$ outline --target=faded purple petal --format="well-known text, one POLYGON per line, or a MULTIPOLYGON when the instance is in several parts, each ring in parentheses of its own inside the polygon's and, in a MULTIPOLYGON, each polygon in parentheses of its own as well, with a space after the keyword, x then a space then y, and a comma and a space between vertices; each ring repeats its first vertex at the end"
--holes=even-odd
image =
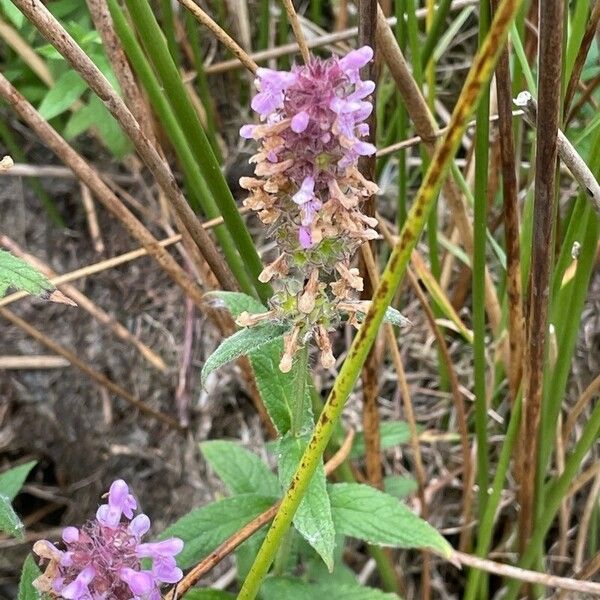
POLYGON ((367 64, 373 57, 373 50, 368 46, 364 46, 352 51, 340 59, 339 63, 341 68, 345 71, 349 71, 350 70, 355 71, 359 70, 367 64))
POLYGON ((310 201, 314 198, 314 191, 315 181, 313 177, 309 176, 304 178, 303 182, 299 191, 292 196, 292 200, 297 204, 302 205, 310 201))
POLYGON ((299 230, 299 238, 300 246, 304 249, 309 249, 312 245, 312 239, 309 227, 302 226, 299 230))
POLYGON ((154 576, 151 571, 137 571, 130 568, 122 568, 119 573, 121 580, 127 583, 133 594, 137 596, 141 596, 149 593, 156 585, 154 576))
POLYGON ((269 90, 258 94, 252 99, 251 108, 264 117, 265 116, 279 108, 283 104, 284 96, 282 92, 273 92, 269 90))
POLYGON ((133 510, 137 509, 137 503, 134 497, 129 493, 129 489, 125 481, 121 480, 116 480, 111 485, 109 490, 108 501, 110 507, 118 508, 127 518, 131 519, 133 515, 133 510))
POLYGON ((66 527, 62 533, 62 538, 64 542, 68 543, 72 542, 76 542, 79 538, 79 530, 74 527, 66 527))
POLYGON ((246 124, 241 127, 239 133, 242 138, 247 139, 252 139, 256 126, 251 124, 246 124))
POLYGON ((147 515, 142 513, 136 516, 131 522, 128 527, 128 531, 133 535, 139 539, 150 529, 150 520, 147 515))
POLYGON ((310 120, 309 115, 306 111, 301 111, 294 116, 291 121, 291 129, 296 133, 301 133, 305 131, 308 126, 309 120, 310 120))
POLYGON ((96 517, 99 522, 105 526, 113 529, 117 527, 120 522, 121 517, 122 513, 120 508, 114 506, 112 507, 106 504, 99 507, 96 513, 96 517))
POLYGON ((376 148, 374 145, 367 142, 356 141, 352 148, 355 152, 361 156, 369 156, 375 154, 376 148))
POLYGON ((88 586, 92 581, 96 573, 94 568, 90 566, 82 570, 75 580, 61 590, 62 597, 68 600, 91 600, 92 597, 88 586))
POLYGON ((153 561, 152 571, 156 579, 164 583, 177 583, 183 576, 181 569, 177 567, 175 560, 170 557, 166 558, 158 558, 153 561))
POLYGON ((174 556, 182 551, 183 547, 183 541, 178 538, 174 537, 163 541, 150 543, 141 544, 136 547, 136 552, 139 557, 149 557, 153 558, 174 556))

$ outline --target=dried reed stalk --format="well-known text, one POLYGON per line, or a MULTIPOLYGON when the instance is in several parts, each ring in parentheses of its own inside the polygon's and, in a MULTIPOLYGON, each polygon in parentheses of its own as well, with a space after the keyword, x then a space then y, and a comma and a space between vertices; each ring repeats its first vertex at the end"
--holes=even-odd
POLYGON ((95 27, 101 37, 106 54, 121 88, 126 104, 139 124, 146 137, 155 144, 155 140, 150 110, 138 86, 120 41, 114 29, 111 15, 105 0, 86 0, 95 27))
MULTIPOLYGON (((380 9, 378 13, 377 32, 378 47, 403 98, 408 113, 415 126, 416 130, 430 153, 433 149, 438 136, 436 123, 421 92, 416 84, 393 33, 380 9)), ((473 253, 473 231, 465 207, 460 190, 451 177, 447 177, 443 184, 443 190, 444 196, 449 205, 457 227, 461 235, 461 240, 468 254, 472 257, 473 253)), ((497 332, 501 324, 501 310, 494 283, 486 267, 485 296, 487 313, 492 329, 497 332)))
MULTIPOLYGON (((119 339, 136 347, 142 356, 156 368, 164 372, 168 369, 162 359, 113 317, 107 313, 76 288, 68 284, 64 284, 59 288, 66 296, 70 298, 81 308, 89 313, 92 317, 112 331, 119 339)), ((49 266, 39 259, 23 250, 19 245, 7 236, 0 235, 0 245, 6 248, 16 255, 24 259, 49 278, 53 278, 57 275, 49 266)))
MULTIPOLYGON (((521 285, 519 211, 518 200, 518 187, 516 167, 514 138, 512 124, 512 90, 509 61, 509 50, 508 45, 500 54, 496 69, 496 87, 497 93, 499 138, 501 158, 503 193, 504 220, 506 249, 508 315, 509 365, 507 370, 511 399, 513 403, 517 396, 521 380, 523 366, 522 361, 525 343, 521 285)), ((499 0, 493 0, 492 9, 496 10, 499 0)))
POLYGON ((202 306, 202 293, 198 287, 173 258, 157 241, 138 219, 130 212, 81 156, 54 130, 0 72, 0 95, 21 117, 50 149, 55 152, 65 165, 69 166, 81 181, 90 188, 98 200, 103 203, 108 210, 113 213, 174 281, 193 299, 196 305, 202 306))
POLYGON ((560 103, 564 0, 546 0, 540 4, 540 31, 537 130, 544 133, 536 136, 536 163, 532 253, 527 318, 527 343, 525 349, 525 376, 523 418, 521 434, 522 446, 520 470, 523 474, 519 494, 521 510, 519 520, 519 549, 524 552, 535 522, 535 492, 537 476, 539 429, 543 391, 544 355, 548 325, 548 294, 552 249, 553 223, 555 215, 555 185, 558 151, 557 141, 560 118, 560 103))
POLYGON ((177 184, 167 162, 163 160, 158 152, 146 137, 129 109, 101 72, 57 20, 39 0, 15 0, 15 3, 40 32, 61 54, 82 77, 90 87, 103 101, 108 109, 132 141, 141 158, 152 173, 176 213, 186 227, 219 281, 223 289, 234 290, 238 289, 237 283, 229 268, 223 260, 209 235, 203 230, 177 184))
POLYGON ((8 309, 0 307, 0 316, 4 318, 22 330, 51 351, 67 360, 70 364, 78 369, 91 379, 111 393, 120 397, 143 413, 156 419, 166 424, 170 427, 179 430, 183 428, 174 418, 154 409, 105 376, 105 375, 91 367, 74 353, 59 344, 31 325, 8 309))

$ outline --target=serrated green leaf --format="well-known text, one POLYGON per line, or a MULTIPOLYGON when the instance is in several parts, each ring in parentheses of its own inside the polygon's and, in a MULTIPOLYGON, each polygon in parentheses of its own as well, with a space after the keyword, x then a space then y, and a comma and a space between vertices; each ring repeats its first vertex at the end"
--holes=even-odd
POLYGON ((11 502, 15 497, 23 485, 29 473, 36 463, 36 461, 31 461, 10 469, 0 474, 0 494, 7 497, 8 497, 11 502))
POLYGON ((61 114, 71 107, 75 101, 79 98, 87 88, 86 82, 80 77, 76 71, 70 69, 61 75, 46 95, 39 106, 38 111, 44 119, 49 120, 61 114))
POLYGON ((384 491, 388 494, 397 498, 401 499, 406 497, 413 493, 418 489, 418 485, 415 479, 409 476, 392 475, 384 478, 384 491))
POLYGON ((24 291, 33 295, 40 295, 55 289, 45 276, 40 273, 28 263, 6 251, 0 249, 0 297, 3 296, 9 287, 24 291))
POLYGON ((240 356, 247 355, 268 345, 283 335, 287 331, 288 327, 283 325, 271 323, 265 323, 252 327, 242 329, 223 341, 220 345, 206 361, 201 372, 201 378, 202 386, 204 386, 207 377, 214 371, 227 363, 240 357, 240 356))
POLYGON ((232 494, 256 493, 271 496, 277 496, 280 492, 280 487, 277 478, 263 461, 255 454, 242 447, 237 443, 223 440, 215 440, 199 444, 204 457, 232 494))
POLYGON ((184 548, 177 558, 178 565, 184 569, 190 567, 208 554, 235 532, 257 516, 273 505, 277 498, 256 494, 243 494, 220 500, 194 510, 181 518, 165 530, 159 538, 163 539, 174 536, 181 538, 184 543, 184 548))
MULTIPOLYGON (((380 443, 382 449, 388 449, 407 442, 410 440, 410 431, 407 423, 403 421, 386 421, 380 424, 380 443)), ((359 432, 355 436, 349 458, 354 459, 359 458, 365 455, 365 447, 364 432, 359 432)))
POLYGON ((206 588, 201 589, 195 589, 191 590, 184 595, 182 600, 234 600, 236 596, 228 592, 221 590, 206 588))
MULTIPOLYGON (((290 430, 293 411, 296 400, 296 387, 294 379, 294 369, 288 373, 282 373, 279 368, 279 364, 283 351, 283 343, 281 338, 261 348, 259 352, 251 352, 249 356, 259 392, 269 415, 279 433, 283 435, 290 430)), ((300 430, 310 426, 314 423, 310 399, 309 385, 305 386, 304 413, 300 430)))
POLYGON ((6 532, 10 535, 22 539, 24 538, 23 530, 24 526, 15 512, 8 497, 0 493, 0 531, 6 532))
POLYGON ((426 548, 446 558, 451 556, 452 548, 448 543, 433 527, 413 513, 410 509, 395 498, 370 486, 352 483, 341 483, 330 486, 329 491, 333 520, 336 530, 340 533, 363 540, 376 545, 404 548, 426 548))
POLYGON ((261 304, 258 300, 246 294, 238 292, 220 291, 214 291, 204 294, 206 298, 218 307, 221 305, 227 308, 231 315, 235 318, 239 317, 241 313, 245 311, 251 314, 259 314, 269 310, 261 304))
POLYGON ((33 555, 29 554, 26 559, 23 567, 19 584, 18 595, 18 600, 41 600, 41 595, 33 586, 33 581, 41 575, 41 571, 36 564, 33 555))
MULTIPOLYGON (((320 462, 294 517, 293 524, 298 531, 322 558, 330 571, 333 569, 333 556, 335 544, 335 530, 332 518, 331 508, 326 485, 326 479, 323 464, 320 462)), ((280 441, 279 450, 279 478, 284 490, 288 487, 298 467, 304 451, 308 442, 307 438, 288 435, 280 441)))
POLYGON ((386 593, 376 589, 362 586, 358 584, 317 583, 313 584, 289 577, 270 577, 264 581, 261 591, 262 600, 314 600, 318 598, 325 598, 329 600, 398 600, 398 595, 390 593, 386 593))

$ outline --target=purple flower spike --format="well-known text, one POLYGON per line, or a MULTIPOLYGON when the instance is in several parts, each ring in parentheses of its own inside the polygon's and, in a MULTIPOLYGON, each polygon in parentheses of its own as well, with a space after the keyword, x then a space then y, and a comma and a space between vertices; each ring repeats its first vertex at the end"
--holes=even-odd
POLYGON ((48 563, 45 573, 34 582, 34 586, 42 592, 50 592, 52 598, 71 600, 161 600, 160 587, 163 583, 176 583, 184 576, 176 564, 175 556, 183 549, 183 543, 178 537, 155 543, 139 543, 150 527, 150 519, 144 514, 134 515, 137 504, 126 483, 122 480, 117 480, 111 485, 107 503, 98 509, 96 520, 87 521, 80 529, 73 527, 66 527, 62 536, 67 550, 63 552, 45 539, 35 543, 34 552, 48 563), (152 569, 142 570, 141 557, 152 559, 152 569))

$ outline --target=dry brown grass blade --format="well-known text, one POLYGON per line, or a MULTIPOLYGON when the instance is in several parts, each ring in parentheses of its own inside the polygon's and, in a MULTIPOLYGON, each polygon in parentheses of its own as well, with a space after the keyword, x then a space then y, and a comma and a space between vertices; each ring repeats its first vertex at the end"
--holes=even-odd
MULTIPOLYGON (((504 218, 506 249, 508 314, 509 364, 507 371, 512 402, 516 400, 522 376, 522 360, 525 342, 521 287, 519 210, 518 201, 518 189, 514 138, 512 124, 512 90, 509 60, 509 50, 507 46, 499 56, 496 69, 496 88, 497 92, 499 140, 500 146, 502 174, 504 218)), ((499 0, 493 0, 493 9, 496 10, 499 0)))
POLYGON ((496 574, 506 578, 510 578, 527 583, 545 586, 545 587, 561 589, 573 591, 584 594, 600 595, 600 583, 596 583, 555 576, 549 574, 527 570, 497 562, 458 552, 454 552, 453 557, 459 564, 475 568, 490 573, 496 574))
MULTIPOLYGON (((430 153, 433 149, 437 138, 437 126, 433 117, 430 112, 426 101, 414 80, 408 66, 392 32, 381 10, 378 12, 377 35, 378 47, 403 98, 408 112, 417 132, 430 153)), ((472 257, 473 251, 473 234, 461 192, 454 181, 449 176, 443 183, 443 193, 452 213, 461 236, 461 240, 468 254, 472 257)), ((501 324, 501 310, 494 283, 486 268, 485 293, 487 314, 493 331, 498 332, 501 324)))
MULTIPOLYGON (((70 298, 81 308, 86 311, 94 318, 112 331, 119 339, 136 347, 142 356, 156 368, 165 373, 167 367, 163 360, 113 317, 107 313, 72 285, 64 284, 60 289, 66 296, 70 298)), ((57 276, 55 272, 41 260, 26 252, 7 236, 0 235, 0 244, 17 256, 21 257, 49 278, 57 276)))
POLYGON ((15 51, 40 79, 43 82, 49 87, 53 87, 54 79, 47 65, 43 60, 20 35, 13 27, 0 18, 0 37, 15 51))
MULTIPOLYGON (((426 476, 420 447, 419 436, 411 395, 402 360, 393 327, 390 323, 384 323, 383 326, 386 343, 391 355, 393 364, 396 372, 404 414, 410 433, 410 444, 415 465, 415 474, 418 486, 418 493, 421 506, 420 515, 425 519, 428 515, 428 506, 425 492, 426 486, 426 476)), ((370 278, 376 288, 379 282, 379 276, 374 258, 368 243, 361 245, 361 255, 370 278)), ((430 555, 426 551, 422 553, 423 566, 422 571, 422 591, 423 597, 428 597, 431 592, 430 574, 431 570, 430 555)))
MULTIPOLYGON (((78 280, 130 262, 137 259, 151 254, 144 246, 117 256, 97 262, 58 276, 50 278, 50 282, 56 286, 78 280)), ((15 292, 0 299, 0 306, 5 306, 29 296, 24 292, 15 292)), ((180 233, 161 240, 157 241, 158 246, 165 248, 183 241, 180 233)), ((218 217, 202 224, 205 229, 210 229, 223 223, 223 217, 218 217)), ((244 213, 249 212, 249 208, 242 208, 239 212, 244 213)))
MULTIPOLYGON (((467 548, 470 530, 467 526, 471 519, 473 495, 470 491, 473 470, 468 435, 468 427, 467 418, 463 395, 460 390, 460 386, 443 333, 437 323, 433 311, 425 294, 421 288, 418 280, 410 267, 407 271, 408 279, 421 304, 432 332, 436 339, 442 360, 444 361, 449 378, 449 382, 458 423, 459 433, 461 438, 463 495, 462 522, 464 527, 459 543, 459 549, 467 548)), ((378 217, 381 232, 390 246, 394 247, 395 241, 384 219, 378 217)))
POLYGON ((595 478, 580 516, 578 516, 578 532, 575 544, 574 560, 573 567, 574 571, 580 571, 582 567, 586 545, 589 540, 589 529, 592 519, 594 510, 596 509, 600 495, 600 473, 595 478))
POLYGON ((96 253, 101 254, 104 252, 105 248, 98 220, 95 203, 88 187, 81 183, 80 186, 81 198, 88 226, 88 232, 89 232, 92 244, 96 253))
POLYGON ((521 510, 519 524, 519 549, 524 551, 533 528, 540 416, 542 408, 542 393, 544 366, 544 354, 548 325, 548 294, 552 248, 553 222, 555 214, 555 184, 558 152, 557 144, 560 115, 560 101, 564 2, 560 0, 547 0, 540 4, 540 32, 537 131, 544 134, 536 136, 536 164, 531 269, 529 287, 529 302, 525 356, 525 374, 523 420, 521 434, 523 440, 520 467, 523 474, 519 494, 521 510))
POLYGON ((49 355, 7 356, 0 356, 0 370, 26 370, 49 369, 54 369, 68 367, 70 364, 68 360, 60 356, 49 355))
POLYGON ((81 156, 54 130, 0 72, 0 97, 7 101, 48 147, 68 166, 72 169, 83 183, 88 186, 99 200, 112 212, 165 271, 194 301, 197 306, 202 307, 202 294, 198 287, 173 258, 157 241, 145 227, 123 204, 81 156))
POLYGON ((140 91, 120 41, 114 29, 111 15, 105 0, 86 0, 88 8, 95 26, 102 39, 103 46, 121 88, 126 104, 136 119, 145 135, 151 142, 155 142, 152 124, 152 117, 149 108, 140 91))
POLYGON ((593 5, 592 11, 586 27, 586 30, 582 39, 580 47, 574 63, 571 75, 568 83, 563 102, 563 114, 566 121, 567 116, 578 85, 585 62, 591 45, 597 32, 599 21, 600 23, 600 3, 596 1, 593 5))
POLYGON ((6 308, 0 308, 0 316, 4 318, 22 330, 54 353, 68 360, 70 364, 78 369, 91 379, 111 393, 120 397, 143 413, 160 421, 177 430, 182 430, 181 425, 173 418, 152 408, 98 371, 89 366, 74 353, 59 344, 6 308))
POLYGON ((304 62, 308 63, 310 55, 303 29, 297 14, 292 0, 282 0, 286 12, 300 51, 304 62))
POLYGON ((238 289, 236 280, 216 248, 210 236, 203 230, 177 184, 167 162, 163 160, 158 152, 146 137, 132 114, 123 101, 104 76, 91 60, 56 19, 39 0, 15 0, 15 3, 40 32, 61 54, 82 77, 90 87, 103 101, 105 105, 131 140, 142 159, 151 172, 168 199, 172 207, 190 234, 218 279, 223 289, 232 290, 238 289))
MULTIPOLYGON (((362 418, 365 443, 365 462, 367 479, 371 485, 381 489, 383 485, 383 475, 380 438, 380 419, 378 403, 379 389, 379 376, 381 368, 381 357, 380 344, 375 343, 366 360, 362 372, 362 418)), ((377 0, 358 0, 358 43, 360 47, 367 45, 372 47, 376 56, 375 39, 377 0)), ((378 275, 375 258, 376 254, 375 242, 369 244, 371 264, 367 267, 364 260, 360 260, 359 266, 364 285, 361 298, 370 300, 377 285, 378 275)), ((360 170, 367 180, 376 181, 376 157, 362 157, 359 163, 360 170)), ((377 80, 376 62, 372 61, 361 70, 362 80, 377 80)), ((375 142, 376 125, 375 106, 368 119, 369 133, 367 142, 375 142)), ((362 211, 369 216, 374 217, 376 196, 374 195, 365 200, 362 211)))
POLYGON ((197 21, 209 29, 217 39, 231 51, 237 58, 236 64, 241 64, 254 74, 258 67, 256 63, 240 45, 228 34, 202 9, 192 0, 178 0, 180 4, 186 8, 194 17, 197 21))
MULTIPOLYGON (((358 33, 358 27, 353 27, 342 31, 338 31, 311 39, 307 40, 307 47, 311 49, 341 42, 357 37, 358 33)), ((250 58, 258 63, 265 62, 268 60, 295 53, 300 49, 298 43, 290 43, 269 49, 255 52, 249 55, 250 58)), ((217 74, 236 69, 241 68, 243 64, 238 60, 233 59, 205 66, 205 74, 217 74)), ((450 11, 457 11, 468 6, 479 4, 479 0, 454 0, 451 5, 450 11)), ((424 19, 428 10, 423 8, 415 10, 415 14, 418 19, 424 19)), ((397 24, 394 16, 386 20, 391 25, 397 24)))
POLYGON ((563 430, 563 443, 567 445, 574 428, 577 420, 585 408, 596 395, 600 395, 600 373, 588 386, 581 395, 575 405, 570 411, 563 430))

